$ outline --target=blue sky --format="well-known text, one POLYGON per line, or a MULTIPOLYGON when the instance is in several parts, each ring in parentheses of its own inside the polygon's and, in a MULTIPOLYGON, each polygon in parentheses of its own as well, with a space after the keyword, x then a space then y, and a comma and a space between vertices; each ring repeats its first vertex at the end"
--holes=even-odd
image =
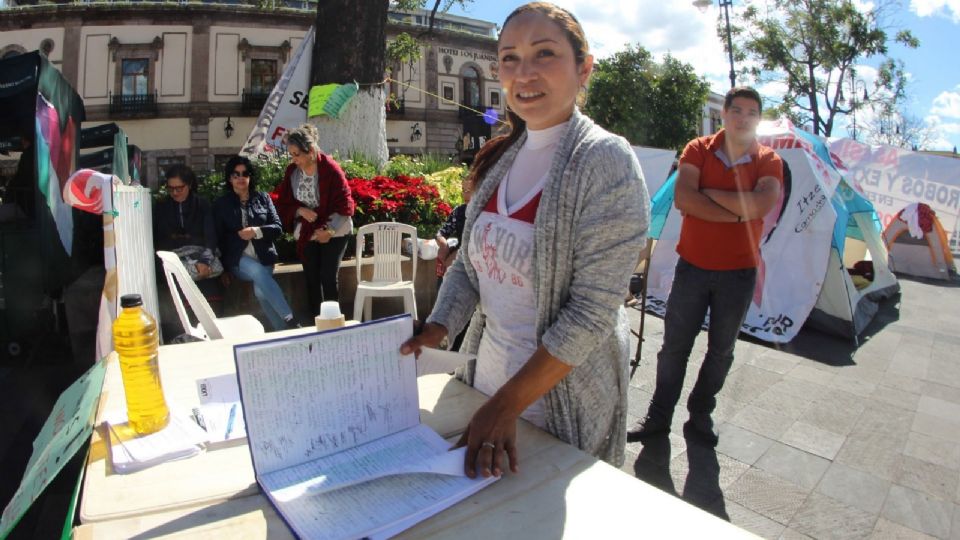
MULTIPOLYGON (((728 64, 714 29, 718 7, 702 13, 686 1, 654 0, 555 0, 558 4, 570 9, 582 21, 595 56, 603 57, 622 49, 629 43, 638 43, 659 56, 668 52, 690 64, 711 83, 714 90, 721 93, 729 87, 728 64)), ((916 51, 893 45, 890 53, 904 61, 910 80, 906 105, 908 114, 924 120, 932 135, 931 149, 949 150, 960 145, 960 62, 956 59, 960 45, 960 0, 903 0, 888 22, 912 31, 922 44, 916 51)), ((500 0, 474 0, 465 10, 455 7, 450 13, 501 23, 511 10, 523 2, 500 0)), ((877 61, 869 61, 857 71, 866 79, 870 79, 877 61)), ((860 5, 870 7, 870 1, 854 0, 860 5)), ((833 135, 843 135, 846 128, 841 126, 833 135)), ((860 112, 857 119, 860 123, 868 112, 860 112)), ((776 93, 776 87, 763 89, 770 94, 776 93)), ((742 3, 734 0, 734 10, 742 3)))

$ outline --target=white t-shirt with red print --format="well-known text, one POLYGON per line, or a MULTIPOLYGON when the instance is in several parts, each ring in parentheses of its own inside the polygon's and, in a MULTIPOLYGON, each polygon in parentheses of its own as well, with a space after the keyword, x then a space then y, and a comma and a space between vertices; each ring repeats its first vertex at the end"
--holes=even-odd
MULTIPOLYGON (((538 347, 536 331, 537 310, 533 286, 534 222, 541 195, 556 148, 567 127, 566 123, 544 130, 528 130, 527 139, 506 176, 474 223, 468 248, 471 261, 478 275, 481 306, 486 317, 486 326, 478 351, 474 387, 488 395, 492 395, 521 369, 538 347)), ((544 405, 541 398, 525 410, 521 417, 540 427, 545 427, 544 405)))

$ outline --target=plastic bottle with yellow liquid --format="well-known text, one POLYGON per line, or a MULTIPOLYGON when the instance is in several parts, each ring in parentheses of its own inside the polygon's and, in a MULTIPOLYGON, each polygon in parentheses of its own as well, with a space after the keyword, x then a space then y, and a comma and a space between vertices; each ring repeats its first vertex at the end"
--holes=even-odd
POLYGON ((113 325, 113 335, 115 348, 118 354, 126 400, 129 425, 137 434, 149 434, 163 429, 169 422, 169 411, 165 401, 161 383, 158 362, 159 335, 156 322, 150 314, 143 309, 141 296, 137 293, 121 296, 122 310, 113 325))

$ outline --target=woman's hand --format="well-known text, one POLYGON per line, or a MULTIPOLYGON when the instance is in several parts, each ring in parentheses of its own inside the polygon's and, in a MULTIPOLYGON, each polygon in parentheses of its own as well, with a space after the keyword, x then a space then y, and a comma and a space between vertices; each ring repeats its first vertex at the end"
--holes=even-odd
POLYGON ((238 234, 241 239, 248 241, 254 239, 256 235, 254 227, 247 227, 238 231, 238 234))
POLYGON ((444 326, 434 323, 427 323, 417 328, 419 321, 414 321, 415 327, 414 337, 410 338, 401 345, 400 351, 402 355, 414 354, 418 358, 423 347, 437 348, 449 332, 444 326))
POLYGON ((517 473, 519 465, 516 444, 516 426, 519 415, 552 388, 570 372, 572 367, 553 356, 541 344, 518 372, 505 383, 473 416, 464 434, 455 447, 466 446, 465 472, 468 477, 475 478, 478 474, 485 477, 501 475, 505 467, 504 454, 508 457, 511 472, 517 473))
POLYGON ((328 243, 333 236, 328 229, 319 229, 314 231, 311 237, 311 241, 314 241, 323 244, 328 243))
POLYGON ((519 472, 518 454, 516 445, 518 417, 497 393, 475 412, 466 430, 453 448, 467 447, 464 466, 465 473, 469 478, 497 476, 502 476, 505 464, 504 453, 509 461, 510 471, 515 474, 519 472))
POLYGON ((201 262, 196 263, 196 268, 197 272, 200 277, 205 278, 209 276, 211 272, 210 266, 201 262))
POLYGON ((297 214, 305 220, 310 223, 312 223, 316 221, 318 217, 318 214, 312 210, 306 207, 301 207, 297 209, 297 214))

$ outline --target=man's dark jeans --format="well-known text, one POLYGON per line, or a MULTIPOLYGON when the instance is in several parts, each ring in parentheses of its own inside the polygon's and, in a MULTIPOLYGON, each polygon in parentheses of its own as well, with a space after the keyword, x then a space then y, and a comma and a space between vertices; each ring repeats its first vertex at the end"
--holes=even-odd
POLYGON ((708 349, 696 383, 690 394, 687 407, 691 414, 711 414, 716 406, 716 395, 722 387, 732 363, 735 343, 751 302, 756 280, 756 269, 714 271, 701 269, 680 258, 677 264, 674 279, 667 304, 663 345, 658 355, 656 386, 648 413, 669 423, 680 395, 690 354, 709 307, 710 317, 708 336, 708 349))

